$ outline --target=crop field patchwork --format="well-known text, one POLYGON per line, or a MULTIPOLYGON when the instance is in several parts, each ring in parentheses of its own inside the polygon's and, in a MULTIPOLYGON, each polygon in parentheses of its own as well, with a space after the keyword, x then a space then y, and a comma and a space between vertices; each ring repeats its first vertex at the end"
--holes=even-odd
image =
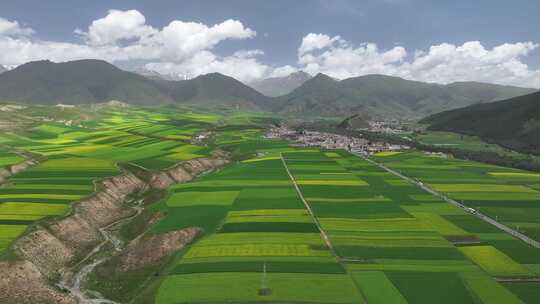
POLYGON ((495 276, 535 276, 532 272, 523 266, 517 263, 503 253, 491 246, 468 246, 460 248, 460 249, 465 255, 475 262, 488 273, 495 276))
MULTIPOLYGON (((326 246, 315 223, 296 192, 279 158, 268 157, 257 161, 244 162, 205 177, 193 183, 175 186, 166 204, 167 209, 188 209, 200 206, 210 206, 221 209, 221 216, 208 218, 204 237, 187 251, 164 280, 158 292, 157 303, 203 303, 215 301, 220 302, 287 302, 294 301, 314 303, 362 303, 362 298, 352 279, 326 246), (209 182, 224 181, 228 179, 235 181, 227 187, 225 183, 215 190, 207 186, 209 182), (267 297, 258 293, 260 288, 269 288, 273 291, 267 297), (194 195, 193 189, 205 189, 201 196, 194 195), (182 204, 170 204, 177 200, 181 200, 182 204), (178 287, 186 292, 177 294, 178 287), (227 288, 223 285, 225 281, 235 281, 226 284, 227 288), (267 184, 262 181, 276 181, 267 184)), ((176 227, 172 227, 172 221, 166 218, 155 228, 163 229, 165 222, 170 230, 184 227, 180 220, 176 227)))
MULTIPOLYGON (((161 215, 148 229, 148 233, 157 234, 198 226, 202 235, 176 255, 169 265, 152 275, 150 297, 158 304, 201 303, 226 303, 415 304, 419 303, 522 304, 539 303, 540 251, 366 160, 344 151, 294 147, 282 140, 264 138, 267 124, 278 122, 272 115, 230 111, 209 113, 189 108, 168 106, 151 110, 139 107, 99 110, 95 119, 67 124, 49 121, 36 122, 27 132, 0 134, 0 143, 43 156, 40 163, 9 178, 0 188, 0 254, 40 219, 68 214, 72 203, 92 195, 99 180, 120 174, 129 168, 152 171, 168 168, 181 161, 209 156, 216 147, 230 152, 234 162, 229 166, 201 176, 190 182, 169 187, 161 200, 146 207, 161 215)), ((534 238, 540 239, 540 174, 414 152, 378 153, 373 159, 511 226, 534 238)), ((22 157, 7 151, 0 151, 0 167, 21 162, 22 157)))
POLYGON ((432 188, 485 214, 535 239, 540 241, 540 190, 537 186, 540 180, 540 174, 525 171, 455 159, 428 156, 418 152, 411 152, 394 156, 382 157, 374 157, 379 161, 392 168, 397 170, 406 175, 420 180, 432 188), (442 171, 436 167, 445 167, 450 169, 442 171))
POLYGON ((45 123, 30 130, 23 134, 7 134, 0 140, 6 144, 50 157, 59 157, 66 155, 97 160, 104 160, 118 162, 130 162, 149 169, 161 169, 171 166, 180 161, 208 155, 210 149, 189 144, 191 137, 200 131, 210 127, 220 119, 218 115, 203 117, 201 121, 196 115, 192 114, 193 121, 189 121, 190 132, 186 133, 185 125, 176 125, 181 117, 190 115, 178 112, 174 112, 166 114, 146 115, 143 111, 133 110, 127 113, 108 113, 103 119, 89 123, 91 129, 78 126, 68 126, 56 123, 45 123))
MULTIPOLYGON (((309 152, 283 152, 284 159, 305 198, 329 239, 339 259, 360 288, 363 295, 369 303, 523 303, 524 294, 514 294, 494 279, 499 278, 534 277, 537 260, 532 258, 540 256, 536 250, 457 208, 423 191, 406 181, 396 180, 395 176, 357 157, 344 152, 337 152, 340 156, 309 152), (329 167, 336 172, 351 174, 368 185, 347 188, 336 184, 314 185, 304 183, 312 176, 326 172, 329 167), (488 286, 501 297, 492 297, 482 285, 488 286), (309 160, 310 166, 302 165, 309 160), (315 168, 320 163, 320 172, 315 168)), ((438 185, 445 190, 460 189, 487 193, 500 192, 488 184, 463 184, 454 186, 442 183, 438 178, 438 185)), ((535 193, 525 185, 505 183, 502 191, 516 193, 535 193)), ((377 160, 401 157, 407 153, 377 156, 377 160)), ((352 175, 342 174, 342 178, 350 180, 352 175)), ((459 168, 454 164, 449 164, 447 168, 459 168)), ((439 171, 435 177, 441 176, 439 171)))
POLYGON ((12 152, 7 151, 1 148, 0 149, 0 167, 2 167, 11 165, 19 163, 25 160, 24 159, 24 158, 12 152))
MULTIPOLYGON (((64 123, 47 121, 35 124, 32 128, 18 133, 7 132, 0 134, 0 141, 3 145, 40 155, 46 159, 39 164, 12 177, 2 187, 0 193, 0 225, 12 225, 17 229, 1 229, 0 234, 0 254, 35 221, 51 216, 60 216, 69 212, 71 203, 91 195, 94 191, 96 181, 122 173, 119 164, 129 163, 150 170, 163 169, 174 165, 181 161, 208 156, 213 148, 201 145, 195 145, 190 142, 194 135, 217 127, 225 117, 221 114, 202 112, 186 108, 150 109, 134 107, 120 111, 106 108, 100 111, 97 119, 75 123, 64 123)), ((202 218, 222 217, 224 205, 231 204, 239 193, 240 188, 207 195, 197 190, 171 196, 169 203, 172 207, 184 207, 192 211, 181 215, 191 219, 195 223, 202 218), (201 203, 211 206, 202 213, 201 203), (191 218, 195 213, 199 216, 191 218)), ((238 113, 227 118, 227 124, 252 125, 250 133, 243 137, 256 142, 264 130, 253 122, 272 118, 264 114, 238 113)), ((25 159, 3 148, 0 152, 0 168, 21 162, 25 159)), ((270 143, 277 147, 284 146, 283 142, 278 141, 270 143)), ((256 144, 244 146, 245 150, 258 148, 256 144)), ((176 210, 185 210, 178 208, 171 208, 173 215, 176 210)))
MULTIPOLYGON (((216 183, 215 197, 223 200, 211 202, 216 206, 225 206, 220 217, 214 218, 213 230, 187 251, 160 287, 157 298, 159 303, 205 303, 218 301, 239 302, 276 302, 303 301, 314 303, 454 303, 524 303, 535 295, 531 288, 508 287, 497 282, 495 278, 534 277, 539 255, 535 250, 456 208, 426 194, 411 184, 397 183, 391 175, 364 161, 346 153, 328 155, 317 151, 289 151, 283 154, 284 161, 323 230, 328 236, 337 256, 325 245, 318 230, 298 231, 299 227, 315 223, 297 195, 280 162, 274 157, 247 162, 234 166, 187 186, 178 186, 174 193, 204 189, 221 178, 230 178, 234 183, 216 183), (270 296, 260 296, 256 291, 265 286, 273 290, 270 296), (308 183, 320 175, 327 176, 328 183, 308 183), (232 203, 222 192, 239 192, 232 203), (335 183, 341 181, 361 180, 356 186, 335 183), (174 296, 174 287, 185 288, 186 293, 174 296), (285 282, 297 287, 287 291, 282 289, 285 282), (341 281, 340 286, 327 290, 336 280, 341 281), (319 281, 322 287, 304 290, 319 281), (205 292, 201 285, 221 292, 205 292), (471 240, 473 244, 453 242, 471 240), (262 183, 269 179, 278 183, 262 183), (294 278, 299 285, 287 281, 294 278), (312 165, 305 166, 306 158, 312 165), (232 279, 235 283, 223 283, 232 279), (322 168, 316 169, 319 161, 322 168)), ((203 199, 195 204, 205 204, 203 199)))
POLYGON ((3 186, 0 195, 0 223, 7 224, 11 223, 17 226, 16 233, 8 233, 5 229, 0 230, 0 238, 4 246, 0 251, 25 231, 27 227, 37 220, 50 216, 56 216, 66 214, 70 209, 70 203, 91 195, 94 191, 94 181, 109 176, 116 175, 120 172, 111 161, 91 159, 85 159, 70 157, 50 159, 11 178, 8 183, 3 186))

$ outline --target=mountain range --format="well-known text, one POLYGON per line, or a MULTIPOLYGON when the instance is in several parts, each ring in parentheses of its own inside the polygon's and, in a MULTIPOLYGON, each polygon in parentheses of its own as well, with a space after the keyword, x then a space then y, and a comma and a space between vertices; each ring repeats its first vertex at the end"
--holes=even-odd
POLYGON ((0 65, 0 74, 7 71, 7 70, 4 66, 0 65))
POLYGON ((172 81, 152 79, 130 72, 122 70, 106 62, 98 60, 81 60, 62 63, 55 63, 48 61, 38 61, 25 64, 5 73, 0 74, 0 100, 27 103, 54 104, 60 103, 69 104, 97 103, 112 100, 120 100, 135 104, 158 104, 179 102, 215 105, 216 104, 242 106, 243 108, 258 109, 257 103, 263 103, 267 100, 265 96, 230 77, 215 73, 201 76, 190 80, 182 81, 172 81))
POLYGON ((287 76, 283 77, 272 77, 252 82, 252 83, 247 84, 266 96, 275 97, 288 94, 294 90, 299 87, 307 81, 313 77, 309 74, 302 71, 292 73, 287 76))
POLYGON ((120 100, 135 104, 151 105, 169 103, 182 103, 213 107, 218 106, 234 107, 241 109, 272 111, 301 118, 308 117, 348 117, 355 114, 361 114, 373 118, 419 118, 438 112, 480 103, 486 103, 532 93, 537 90, 472 82, 462 82, 443 85, 406 80, 401 78, 381 75, 369 75, 351 78, 339 81, 323 74, 310 78, 309 74, 295 73, 288 77, 269 79, 266 83, 267 93, 280 86, 286 91, 296 87, 290 93, 275 97, 269 97, 231 77, 216 73, 204 75, 192 79, 177 81, 165 80, 158 77, 145 77, 138 74, 122 70, 104 61, 96 60, 81 60, 61 63, 41 61, 27 63, 0 75, 0 100, 5 101, 29 103, 54 104, 60 103, 69 104, 96 103, 111 100, 120 100))
POLYGON ((239 81, 231 77, 218 73, 213 73, 202 75, 192 79, 183 81, 158 81, 175 102, 194 104, 205 106, 234 106, 240 109, 257 110, 263 109, 270 102, 269 98, 239 81))
POLYGON ((493 142, 512 149, 527 153, 540 153, 540 92, 513 98, 508 100, 485 104, 481 104, 439 113, 419 121, 429 125, 428 130, 441 131, 449 131, 469 135, 478 136, 489 142, 493 142))
POLYGON ((445 85, 406 80, 401 78, 382 75, 368 75, 345 79, 340 81, 323 74, 318 74, 290 93, 276 98, 273 103, 273 110, 278 112, 306 116, 349 116, 355 113, 363 113, 375 118, 419 118, 434 113, 479 103, 492 102, 535 92, 535 89, 530 89, 473 82, 458 82, 445 85))
POLYGON ((54 104, 60 103, 71 104, 94 103, 113 99, 120 100, 129 100, 130 103, 141 104, 151 101, 158 103, 172 102, 172 98, 165 93, 157 83, 139 75, 121 70, 114 66, 103 61, 95 60, 81 60, 62 63, 54 63, 50 61, 37 61, 24 64, 10 71, 0 74, 0 99, 4 101, 10 101, 31 103, 54 104))

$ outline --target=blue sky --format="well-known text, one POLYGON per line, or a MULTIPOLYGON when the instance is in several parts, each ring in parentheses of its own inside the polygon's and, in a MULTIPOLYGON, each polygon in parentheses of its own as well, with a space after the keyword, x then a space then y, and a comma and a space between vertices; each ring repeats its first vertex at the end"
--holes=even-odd
MULTIPOLYGON (((33 43, 33 49, 25 56, 0 56, 0 64, 15 66, 26 60, 51 58, 55 61, 77 59, 85 53, 90 57, 101 57, 118 65, 128 67, 144 66, 165 73, 185 74, 190 77, 210 71, 193 67, 203 64, 246 81, 301 69, 312 73, 323 72, 342 78, 369 73, 382 73, 426 81, 447 82, 464 79, 533 86, 540 86, 540 50, 536 44, 540 43, 540 20, 534 12, 540 11, 540 1, 530 0, 473 0, 438 1, 428 0, 286 0, 218 1, 198 0, 130 1, 122 0, 108 1, 21 0, 0 2, 0 17, 9 22, 18 22, 18 28, 32 28, 32 34, 10 34, 10 38, 33 43), (159 31, 175 20, 200 23, 209 28, 230 19, 242 24, 240 31, 251 30, 240 35, 232 33, 193 51, 149 57, 132 55, 127 58, 110 54, 111 50, 96 52, 84 49, 73 58, 59 55, 58 51, 47 54, 48 48, 38 47, 40 43, 66 43, 88 47, 90 26, 94 21, 106 17, 110 10, 126 11, 135 10, 145 18, 144 25, 159 31), (478 65, 481 72, 463 70, 469 55, 457 55, 457 59, 445 63, 437 70, 429 69, 451 53, 473 50, 470 65, 478 65), (318 42, 302 57, 297 53, 305 37, 310 33, 327 36, 331 40, 330 44, 320 44, 325 37, 317 35, 318 42), (503 71, 490 70, 488 65, 497 66, 517 60, 517 64, 503 71), (242 64, 255 72, 237 75, 233 72, 242 64), (494 48, 505 44, 513 46, 502 52, 493 52, 494 48), (454 49, 442 47, 438 52, 430 52, 430 47, 452 45, 454 49), (259 50, 248 55, 235 56, 236 51, 259 50), (476 61, 483 52, 490 62, 476 61), (415 60, 421 52, 425 53, 424 63, 415 60), (346 65, 363 65, 367 68, 348 69, 346 65), (456 73, 446 73, 445 68, 454 68, 456 73), (531 75, 524 76, 522 64, 527 65, 526 72, 531 75), (74 34, 74 29, 80 29, 80 34, 74 34)), ((109 41, 124 46, 142 37, 137 36, 109 41)))

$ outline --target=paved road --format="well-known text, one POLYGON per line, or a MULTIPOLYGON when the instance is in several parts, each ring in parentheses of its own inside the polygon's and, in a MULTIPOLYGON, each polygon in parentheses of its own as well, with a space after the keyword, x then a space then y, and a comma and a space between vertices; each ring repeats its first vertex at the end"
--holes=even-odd
POLYGON ((399 177, 416 185, 425 191, 433 195, 438 197, 447 202, 455 206, 463 209, 467 212, 492 225, 504 231, 521 240, 538 249, 540 249, 540 242, 530 238, 516 230, 513 229, 501 223, 490 217, 470 208, 469 207, 454 200, 441 193, 438 192, 430 188, 421 182, 408 177, 377 162, 358 154, 356 154, 369 162, 399 177))

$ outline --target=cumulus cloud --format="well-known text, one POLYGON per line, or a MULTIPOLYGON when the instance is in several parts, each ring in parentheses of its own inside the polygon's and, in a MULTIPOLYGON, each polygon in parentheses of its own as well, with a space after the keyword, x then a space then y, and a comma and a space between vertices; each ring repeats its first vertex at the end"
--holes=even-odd
POLYGON ((274 68, 269 77, 284 77, 296 72, 298 72, 298 69, 295 67, 288 65, 283 66, 274 68))
POLYGON ((376 44, 370 43, 355 46, 338 36, 332 37, 322 34, 312 34, 305 35, 298 50, 298 63, 302 69, 312 74, 321 72, 337 78, 345 78, 369 74, 381 74, 399 76, 409 79, 429 82, 446 83, 458 81, 477 81, 540 88, 540 70, 531 69, 528 65, 523 62, 523 59, 540 45, 530 42, 506 43, 489 49, 485 47, 478 41, 472 41, 459 45, 455 45, 447 43, 432 46, 427 50, 416 50, 410 55, 403 46, 398 46, 385 50, 380 50, 376 44))
POLYGON ((310 33, 304 37, 303 37, 301 45, 298 51, 299 55, 301 56, 308 52, 326 48, 335 44, 333 43, 340 42, 341 45, 345 42, 339 36, 331 37, 327 35, 323 34, 310 33))
POLYGON ((234 20, 227 20, 219 24, 209 27, 201 23, 174 21, 167 26, 157 35, 149 39, 148 43, 161 47, 163 51, 161 58, 166 57, 172 59, 176 59, 189 56, 203 50, 211 49, 220 42, 229 39, 245 39, 254 37, 256 35, 255 31, 244 27, 241 22, 234 20))
POLYGON ((530 69, 521 59, 539 46, 531 42, 498 45, 491 49, 486 49, 479 41, 471 41, 459 46, 448 44, 433 46, 426 52, 418 52, 413 60, 404 64, 402 73, 407 77, 427 81, 446 83, 457 81, 478 81, 540 87, 539 77, 540 71, 530 69))
POLYGON ((220 56, 213 50, 221 43, 228 40, 242 40, 256 37, 256 32, 237 20, 230 19, 213 25, 186 21, 174 20, 160 29, 147 23, 145 16, 137 10, 110 10, 104 17, 93 21, 87 28, 75 30, 75 34, 81 38, 79 43, 39 40, 34 30, 16 21, 0 18, 0 65, 12 67, 31 61, 47 59, 58 62, 81 59, 102 59, 114 63, 131 61, 143 64, 148 69, 161 73, 192 77, 211 72, 220 72, 246 82, 268 77, 281 77, 300 70, 313 74, 321 72, 337 78, 345 78, 373 73, 400 76, 409 79, 431 82, 446 83, 457 81, 479 81, 540 88, 540 70, 531 69, 523 60, 540 46, 531 42, 506 43, 489 49, 476 40, 457 45, 444 43, 422 50, 407 50, 399 45, 383 50, 373 43, 355 44, 342 38, 321 33, 311 33, 303 37, 297 51, 297 64, 275 67, 262 62, 263 50, 239 50, 231 54, 220 56))
POLYGON ((211 26, 201 23, 174 20, 161 29, 148 25, 143 14, 136 10, 121 11, 117 10, 110 10, 105 17, 93 21, 86 30, 77 29, 73 32, 83 38, 81 43, 68 43, 38 40, 28 36, 34 31, 21 26, 15 21, 0 20, 0 65, 15 66, 30 61, 48 59, 54 61, 65 61, 89 58, 106 60, 110 62, 137 60, 145 62, 156 71, 163 73, 173 72, 191 77, 210 72, 220 72, 246 80, 256 77, 260 78, 268 73, 269 67, 259 62, 256 57, 264 53, 260 50, 238 51, 232 55, 222 57, 212 53, 212 49, 222 41, 248 39, 256 36, 256 32, 245 26, 240 21, 230 19, 211 26))
POLYGON ((26 36, 30 35, 34 33, 34 30, 30 28, 21 26, 17 21, 10 21, 0 17, 0 36, 26 36))
POLYGON ((146 25, 146 19, 139 11, 135 10, 122 11, 116 10, 110 10, 106 17, 94 20, 86 32, 79 29, 75 30, 75 33, 83 36, 90 45, 101 45, 114 44, 122 40, 137 39, 141 39, 156 33, 157 31, 150 26, 146 25))
POLYGON ((264 55, 264 51, 259 49, 254 49, 252 50, 240 50, 235 52, 234 55, 235 56, 241 58, 252 58, 257 56, 264 55))
POLYGON ((207 51, 201 51, 188 59, 179 63, 175 62, 153 62, 145 64, 145 69, 158 72, 163 74, 175 76, 178 78, 192 78, 197 76, 214 72, 218 72, 235 78, 244 82, 248 82, 265 77, 269 72, 271 68, 268 66, 259 62, 255 56, 256 51, 240 51, 230 56, 222 57, 217 56, 211 52, 207 51))

